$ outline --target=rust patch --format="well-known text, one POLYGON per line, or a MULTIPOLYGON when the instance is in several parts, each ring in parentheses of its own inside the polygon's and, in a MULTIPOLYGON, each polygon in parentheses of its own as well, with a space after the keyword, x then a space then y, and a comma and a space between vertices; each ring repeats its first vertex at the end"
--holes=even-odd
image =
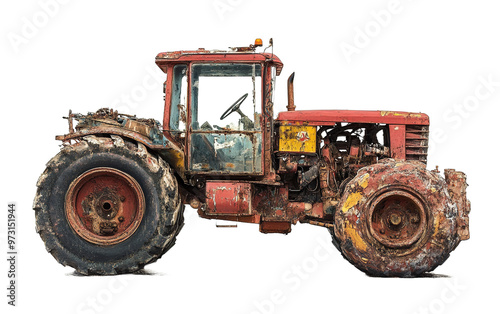
POLYGON ((471 209, 470 205, 470 201, 467 199, 466 194, 467 183, 466 182, 466 175, 462 172, 456 171, 453 169, 444 169, 445 177, 447 185, 448 191, 450 195, 457 207, 458 211, 457 219, 458 227, 458 233, 461 240, 466 240, 470 238, 469 225, 469 214, 471 209))
POLYGON ((125 241, 136 231, 140 224, 145 210, 145 199, 141 187, 132 177, 118 170, 110 168, 95 168, 84 173, 72 182, 66 195, 65 208, 66 216, 71 227, 77 234, 87 241, 101 245, 112 245, 125 241))

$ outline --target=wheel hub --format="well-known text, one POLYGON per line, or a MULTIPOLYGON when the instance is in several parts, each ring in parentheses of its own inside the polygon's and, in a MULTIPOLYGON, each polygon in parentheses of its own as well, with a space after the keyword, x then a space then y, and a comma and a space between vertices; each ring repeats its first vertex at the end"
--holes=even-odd
POLYGON ((369 217, 368 221, 370 233, 379 242, 385 246, 392 248, 398 248, 409 247, 418 241, 424 234, 427 218, 425 207, 422 201, 407 191, 398 189, 382 193, 371 202, 369 209, 369 217))
POLYGON ((117 169, 103 167, 92 169, 82 174, 72 182, 67 192, 65 208, 66 216, 70 225, 77 234, 89 242, 101 245, 112 245, 127 240, 137 229, 145 212, 145 199, 141 187, 133 177, 117 169))

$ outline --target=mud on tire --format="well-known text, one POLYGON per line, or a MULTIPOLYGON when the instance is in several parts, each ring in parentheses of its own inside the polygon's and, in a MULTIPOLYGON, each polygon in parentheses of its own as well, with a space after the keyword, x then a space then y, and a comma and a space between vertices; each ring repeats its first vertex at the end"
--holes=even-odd
POLYGON ((334 243, 337 242, 344 257, 355 266, 369 275, 378 276, 395 276, 402 277, 417 276, 433 270, 447 259, 450 253, 459 243, 456 220, 457 210, 450 199, 445 181, 439 174, 427 171, 421 162, 396 162, 392 159, 360 169, 357 175, 347 186, 335 215, 334 243))
POLYGON ((134 272, 155 261, 174 245, 176 237, 183 225, 183 213, 184 207, 180 200, 177 182, 168 164, 160 158, 149 153, 143 144, 126 141, 117 136, 105 137, 87 136, 77 143, 63 148, 59 153, 47 163, 47 167, 37 182, 37 192, 33 205, 36 216, 36 227, 47 249, 59 263, 73 267, 79 273, 109 275, 134 272), (127 209, 133 221, 127 224, 127 217, 118 217, 129 227, 121 230, 114 224, 106 225, 106 220, 98 220, 105 225, 95 226, 90 223, 82 223, 91 214, 100 219, 94 212, 95 203, 102 207, 100 215, 113 216, 113 206, 120 206, 121 214, 125 205, 112 205, 126 200, 123 196, 116 195, 101 183, 102 180, 116 180, 120 188, 129 191, 135 203, 127 209), (74 199, 71 207, 66 200, 71 198, 68 194, 69 189, 74 199), (79 208, 80 212, 75 216, 73 212, 74 208, 79 208), (106 232, 115 232, 117 236, 109 236, 106 232), (104 231, 100 234, 96 232, 99 228, 104 231), (68 219, 72 214, 74 219, 68 219), (96 197, 101 199, 93 201, 96 197))

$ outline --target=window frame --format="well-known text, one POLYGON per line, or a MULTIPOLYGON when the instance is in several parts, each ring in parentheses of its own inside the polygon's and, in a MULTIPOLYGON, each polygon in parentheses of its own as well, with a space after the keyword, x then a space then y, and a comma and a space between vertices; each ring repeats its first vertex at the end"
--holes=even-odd
MULTIPOLYGON (((236 61, 226 62, 191 62, 188 66, 188 100, 186 116, 187 114, 187 132, 186 137, 188 144, 185 148, 185 154, 187 158, 187 166, 186 173, 200 175, 209 175, 250 176, 260 176, 264 174, 264 120, 266 76, 266 68, 268 65, 264 62, 252 62, 244 61, 240 62, 236 61), (192 84, 192 80, 193 66, 200 64, 236 64, 261 65, 260 74, 261 80, 260 85, 260 95, 255 94, 255 98, 260 97, 260 115, 259 120, 260 129, 248 130, 200 130, 202 129, 193 130, 192 125, 192 105, 193 101, 192 84), (239 134, 249 136, 253 139, 260 137, 260 145, 261 149, 260 154, 260 170, 251 172, 240 172, 218 171, 199 171, 193 169, 192 146, 192 134, 239 134)), ((253 149, 257 149, 255 147, 256 141, 252 140, 253 149)), ((256 156, 254 153, 254 163, 256 156)))

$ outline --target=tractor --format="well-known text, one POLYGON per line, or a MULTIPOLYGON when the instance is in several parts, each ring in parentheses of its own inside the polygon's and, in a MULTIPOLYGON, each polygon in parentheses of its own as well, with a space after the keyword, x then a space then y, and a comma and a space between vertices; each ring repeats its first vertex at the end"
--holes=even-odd
POLYGON ((326 228, 331 234, 333 244, 350 263, 370 276, 395 277, 414 277, 430 272, 443 263, 462 240, 468 239, 470 203, 466 196, 466 174, 446 168, 443 177, 438 169, 426 170, 429 135, 429 118, 426 114, 394 111, 322 110, 295 110, 293 87, 294 73, 287 80, 288 110, 274 115, 274 90, 284 63, 273 53, 272 41, 266 49, 259 38, 252 45, 222 50, 205 50, 163 52, 156 55, 156 64, 165 73, 163 121, 143 119, 108 108, 82 114, 68 112, 68 134, 55 137, 63 143, 60 152, 48 162, 37 183, 37 191, 33 205, 36 217, 36 228, 47 249, 59 263, 73 267, 77 273, 89 275, 111 275, 135 272, 158 259, 173 246, 182 227, 185 204, 191 206, 201 218, 259 224, 259 232, 288 234, 297 221, 326 228))

